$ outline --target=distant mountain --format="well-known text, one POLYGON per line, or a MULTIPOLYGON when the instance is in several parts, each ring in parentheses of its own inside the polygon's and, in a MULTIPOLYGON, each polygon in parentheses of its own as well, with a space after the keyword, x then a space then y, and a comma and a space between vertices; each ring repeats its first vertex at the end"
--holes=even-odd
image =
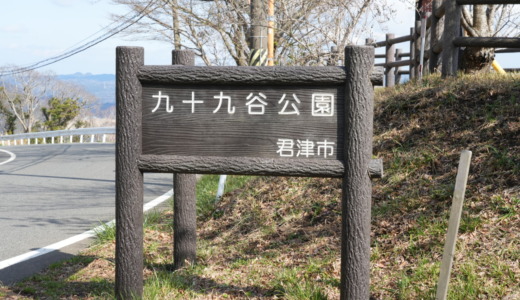
POLYGON ((92 94, 97 97, 100 101, 103 109, 110 107, 115 105, 115 74, 102 74, 80 73, 74 73, 76 74, 62 75, 57 75, 58 79, 76 84, 83 87, 88 92, 92 94))

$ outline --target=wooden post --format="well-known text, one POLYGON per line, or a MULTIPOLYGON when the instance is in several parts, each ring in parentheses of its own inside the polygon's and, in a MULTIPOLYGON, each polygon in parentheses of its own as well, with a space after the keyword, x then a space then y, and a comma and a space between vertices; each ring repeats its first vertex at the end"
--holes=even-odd
POLYGON ((439 43, 439 35, 438 37, 439 29, 439 24, 440 18, 437 17, 435 12, 437 11, 440 5, 440 0, 433 0, 433 4, 432 10, 430 32, 430 47, 429 68, 429 72, 432 73, 436 72, 438 67, 439 61, 439 57, 438 53, 434 50, 437 43, 439 43))
MULTIPOLYGON (((395 82, 398 86, 400 83, 401 79, 401 75, 399 72, 401 67, 399 66, 395 68, 395 82)), ((403 58, 401 56, 402 54, 402 49, 398 48, 395 52, 395 61, 399 61, 403 58)))
POLYGON ((345 99, 345 137, 344 156, 345 174, 343 180, 342 211, 342 234, 340 299, 369 299, 370 289, 369 285, 370 273, 371 184, 368 172, 368 168, 372 153, 373 111, 373 88, 369 78, 374 62, 374 47, 362 46, 350 46, 345 49, 346 80, 345 99))
MULTIPOLYGON (((196 259, 196 174, 174 174, 174 224, 173 228, 174 232, 174 240, 173 244, 174 254, 174 270, 182 268, 186 263, 190 264, 194 264, 196 259)), ((174 50, 172 53, 172 64, 177 65, 194 66, 194 52, 190 50, 174 50)))
POLYGON ((460 36, 461 12, 461 7, 454 1, 444 1, 445 11, 445 18, 443 39, 442 64, 442 77, 444 78, 448 76, 456 76, 458 68, 459 52, 458 48, 454 44, 454 39, 460 36))
POLYGON ((414 41, 414 45, 416 58, 415 65, 415 72, 414 76, 419 79, 420 79, 419 74, 421 70, 420 62, 421 44, 421 36, 420 32, 421 24, 420 19, 416 19, 414 27, 415 29, 415 35, 416 37, 414 41))
MULTIPOLYGON (((395 35, 391 33, 387 33, 386 36, 387 45, 386 46, 386 56, 385 63, 387 64, 395 61, 395 44, 389 44, 388 42, 389 40, 394 38, 396 36, 395 35)), ((391 87, 395 85, 395 67, 389 68, 390 67, 385 67, 385 79, 386 83, 385 86, 387 87, 391 87)))
POLYGON ((416 66, 416 59, 417 61, 416 54, 415 43, 417 36, 414 28, 412 27, 410 30, 411 39, 410 42, 410 60, 409 75, 410 79, 411 79, 415 78, 416 66))
POLYGON ((118 299, 129 299, 141 297, 143 290, 143 175, 136 164, 141 152, 141 122, 142 118, 141 99, 142 88, 137 76, 138 68, 144 65, 144 49, 135 47, 117 47, 116 52, 116 104, 117 114, 116 143, 116 235, 115 294, 118 299))
MULTIPOLYGON (((425 75, 429 75, 431 72, 429 67, 430 59, 430 50, 432 46, 430 42, 431 38, 430 36, 431 34, 431 24, 430 27, 426 26, 425 37, 425 49, 423 65, 423 76, 425 75)), ((427 13, 428 17, 425 21, 427 24, 428 18, 430 18, 431 14, 431 13, 429 12, 427 13)))
POLYGON ((445 243, 442 261, 440 269, 440 275, 436 295, 437 300, 446 299, 452 263, 455 252, 456 240, 460 222, 463 205, 464 196, 466 188, 472 152, 465 149, 461 154, 453 197, 449 221, 447 237, 445 243))

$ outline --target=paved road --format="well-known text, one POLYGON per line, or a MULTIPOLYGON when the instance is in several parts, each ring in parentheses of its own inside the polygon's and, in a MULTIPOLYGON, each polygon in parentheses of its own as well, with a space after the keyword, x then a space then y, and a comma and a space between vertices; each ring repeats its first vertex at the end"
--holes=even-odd
MULTIPOLYGON (((0 151, 0 262, 13 257, 60 241, 91 229, 115 218, 115 167, 114 156, 115 148, 114 144, 67 144, 65 145, 53 145, 6 147, 3 149, 15 154, 16 158, 8 152, 0 151)), ((172 187, 172 174, 145 174, 145 203, 169 191, 172 187)), ((0 280, 6 282, 5 275, 0 274, 0 280)))

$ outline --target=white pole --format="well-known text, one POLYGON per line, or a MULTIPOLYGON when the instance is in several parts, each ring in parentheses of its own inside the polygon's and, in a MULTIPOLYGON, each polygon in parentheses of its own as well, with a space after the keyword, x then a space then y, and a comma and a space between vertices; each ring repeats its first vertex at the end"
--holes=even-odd
POLYGON ((424 62, 424 58, 426 33, 426 25, 427 21, 428 13, 424 12, 422 13, 421 24, 421 31, 420 35, 421 40, 420 55, 419 67, 418 78, 420 80, 422 79, 424 62))
POLYGON ((461 154, 453 197, 449 221, 448 230, 442 261, 441 263, 439 281, 437 287, 436 300, 446 300, 450 275, 454 256, 458 229, 459 229, 464 197, 468 176, 472 151, 464 150, 461 154))
POLYGON ((216 201, 219 201, 223 194, 225 189, 225 184, 227 176, 228 175, 220 175, 218 188, 216 197, 216 201))

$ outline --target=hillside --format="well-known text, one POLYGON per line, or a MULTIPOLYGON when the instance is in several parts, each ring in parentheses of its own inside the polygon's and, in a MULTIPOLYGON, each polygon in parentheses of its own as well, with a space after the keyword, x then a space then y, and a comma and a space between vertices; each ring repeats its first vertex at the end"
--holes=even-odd
MULTIPOLYGON (((373 182, 371 285, 372 299, 434 299, 460 150, 469 149, 473 154, 456 255, 450 284, 449 299, 520 299, 520 77, 516 75, 500 77, 479 75, 446 80, 431 75, 419 83, 377 90, 374 129, 374 156, 384 159, 385 178, 373 182)), ((198 220, 198 265, 173 273, 168 269, 172 260, 171 210, 155 217, 154 223, 146 227, 145 258, 147 267, 145 295, 146 299, 337 299, 340 267, 340 205, 341 179, 257 177, 224 196, 215 206, 201 211, 198 220)), ((72 299, 109 298, 113 288, 113 241, 92 248, 77 259, 6 291, 20 293, 29 298, 43 298, 52 289, 41 283, 43 277, 64 288, 52 290, 55 296, 72 299)))
POLYGON ((85 90, 98 98, 101 104, 103 110, 104 109, 115 106, 115 74, 101 74, 79 73, 63 75, 58 75, 58 79, 76 84, 84 88, 85 90))

